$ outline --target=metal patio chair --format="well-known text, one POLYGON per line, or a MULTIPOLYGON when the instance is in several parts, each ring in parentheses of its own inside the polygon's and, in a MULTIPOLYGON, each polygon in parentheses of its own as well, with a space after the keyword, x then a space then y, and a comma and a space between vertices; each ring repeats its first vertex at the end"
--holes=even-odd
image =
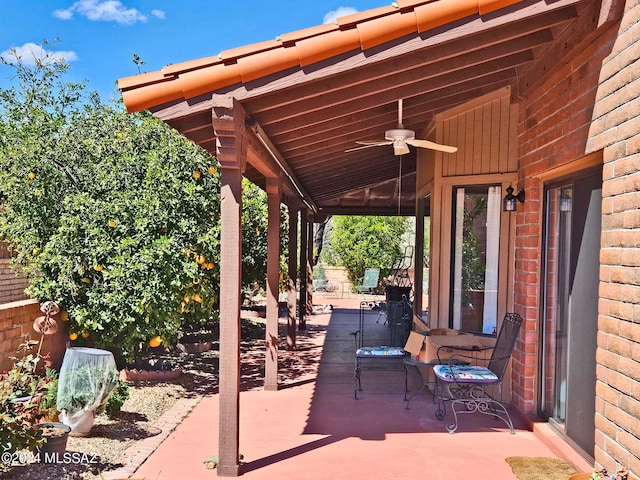
POLYGON ((472 356, 459 354, 452 355, 449 360, 433 367, 436 382, 435 395, 438 400, 438 408, 435 415, 440 421, 446 416, 446 402, 450 401, 454 418, 453 422, 446 426, 449 433, 454 433, 458 426, 458 414, 467 413, 479 413, 493 416, 504 421, 509 428, 511 434, 515 434, 513 424, 506 407, 487 392, 486 387, 494 385, 500 387, 513 351, 523 318, 515 313, 507 313, 501 326, 492 354, 486 367, 475 365, 460 365, 454 363, 463 359, 467 359, 471 361, 482 361, 472 356), (455 410, 458 405, 461 409, 455 410))
POLYGON ((412 307, 405 297, 400 301, 387 302, 386 307, 387 319, 385 323, 380 323, 380 317, 372 307, 370 302, 364 301, 360 303, 359 329, 352 333, 355 337, 356 346, 354 380, 354 398, 358 400, 358 391, 362 391, 361 374, 362 370, 402 370, 405 355, 404 346, 412 326, 412 307))

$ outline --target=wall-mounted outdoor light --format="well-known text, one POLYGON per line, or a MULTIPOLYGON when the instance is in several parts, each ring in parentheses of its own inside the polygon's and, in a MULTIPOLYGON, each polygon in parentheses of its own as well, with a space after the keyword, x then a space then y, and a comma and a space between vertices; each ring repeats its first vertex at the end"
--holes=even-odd
POLYGON ((570 212, 572 208, 572 199, 570 195, 570 192, 564 191, 559 201, 559 210, 563 212, 570 212))
POLYGON ((514 190, 510 184, 506 191, 507 193, 503 199, 503 211, 507 212, 516 211, 517 201, 524 204, 525 197, 525 193, 522 189, 517 195, 513 195, 514 190))

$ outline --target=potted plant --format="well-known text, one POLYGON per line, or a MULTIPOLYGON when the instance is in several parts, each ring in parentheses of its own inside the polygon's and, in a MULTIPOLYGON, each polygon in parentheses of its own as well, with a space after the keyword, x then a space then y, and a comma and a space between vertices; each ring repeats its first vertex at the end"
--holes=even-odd
POLYGON ((67 349, 60 372, 57 394, 57 407, 60 412, 60 418, 62 422, 72 427, 71 435, 78 436, 87 436, 92 428, 95 415, 103 412, 112 390, 117 386, 118 374, 113 356, 109 351, 84 347, 72 347, 67 349))
MULTIPOLYGON (((28 339, 17 348, 21 356, 14 359, 15 363, 10 371, 3 375, 0 384, 0 444, 4 452, 15 453, 24 449, 35 451, 48 441, 48 432, 44 431, 39 423, 45 416, 47 412, 42 408, 42 401, 54 384, 57 376, 56 372, 48 365, 48 361, 40 353, 35 354, 31 352, 40 342, 28 339)), ((0 466, 7 457, 4 456, 0 462, 0 466)))
POLYGON ((609 473, 605 467, 599 469, 595 469, 590 473, 577 473, 570 476, 568 480, 627 480, 628 476, 628 472, 626 468, 622 467, 618 469, 615 473, 609 473))

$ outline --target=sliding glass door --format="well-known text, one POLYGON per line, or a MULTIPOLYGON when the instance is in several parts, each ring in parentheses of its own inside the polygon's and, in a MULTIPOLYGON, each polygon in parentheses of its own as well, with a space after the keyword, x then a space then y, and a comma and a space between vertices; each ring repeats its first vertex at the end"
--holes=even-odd
POLYGON ((594 439, 596 345, 598 306, 599 264, 601 225, 601 170, 558 184, 548 186, 545 190, 545 210, 543 264, 544 268, 540 316, 540 364, 539 411, 561 432, 587 454, 593 457, 594 439))

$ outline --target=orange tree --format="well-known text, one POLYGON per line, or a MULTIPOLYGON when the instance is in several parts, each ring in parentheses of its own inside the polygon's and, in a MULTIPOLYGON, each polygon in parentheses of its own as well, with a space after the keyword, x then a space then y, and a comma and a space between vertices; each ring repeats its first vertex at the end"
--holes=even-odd
POLYGON ((47 54, 30 68, 17 57, 6 62, 15 69, 17 85, 0 91, 0 233, 16 254, 15 260, 30 277, 29 295, 39 299, 56 301, 66 310, 62 319, 68 319, 72 339, 107 348, 117 347, 130 360, 145 342, 173 341, 186 317, 211 315, 218 289, 219 223, 219 182, 215 159, 148 113, 127 114, 121 105, 104 104, 93 94, 86 94, 84 85, 63 80, 69 65, 47 54))

